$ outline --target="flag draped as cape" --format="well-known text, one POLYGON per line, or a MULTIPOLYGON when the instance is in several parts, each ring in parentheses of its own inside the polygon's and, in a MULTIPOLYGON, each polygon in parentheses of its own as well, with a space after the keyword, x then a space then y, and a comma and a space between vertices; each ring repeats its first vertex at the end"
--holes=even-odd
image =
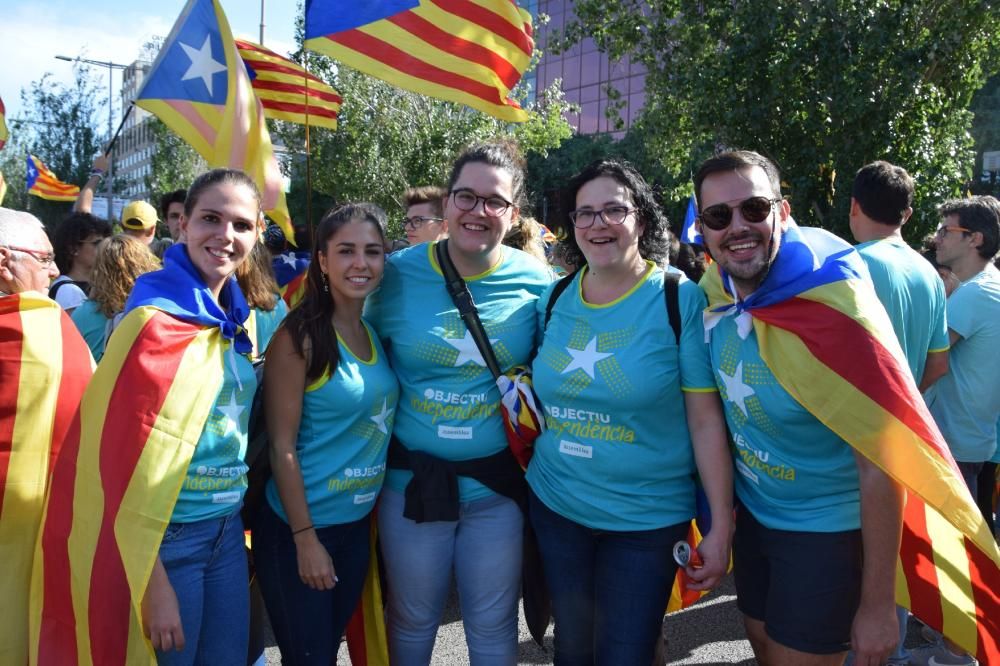
POLYGON ((5 569, 0 579, 0 597, 6 610, 0 626, 0 664, 25 664, 28 658, 28 599, 34 548, 44 504, 52 462, 58 455, 92 372, 93 363, 89 350, 70 319, 55 302, 36 292, 0 296, 0 561, 5 569))
POLYGON ((905 488, 907 497, 896 584, 897 602, 985 663, 1000 663, 1000 552, 912 378, 890 322, 871 285, 862 259, 848 244, 823 230, 798 227, 792 222, 782 238, 780 252, 763 284, 746 299, 736 303, 727 284, 728 278, 716 263, 701 282, 710 302, 705 312, 706 336, 722 316, 736 316, 739 325, 754 327, 761 356, 782 387, 815 417, 905 488))
POLYGON ((234 278, 224 288, 229 309, 220 309, 188 260, 186 246, 178 243, 167 250, 164 269, 139 277, 126 311, 85 394, 55 467, 36 553, 31 589, 30 632, 30 663, 64 666, 75 664, 127 665, 156 663, 154 652, 142 629, 140 604, 189 464, 224 379, 225 355, 233 353, 226 340, 234 340, 237 350, 249 343, 238 314, 247 310, 234 278))

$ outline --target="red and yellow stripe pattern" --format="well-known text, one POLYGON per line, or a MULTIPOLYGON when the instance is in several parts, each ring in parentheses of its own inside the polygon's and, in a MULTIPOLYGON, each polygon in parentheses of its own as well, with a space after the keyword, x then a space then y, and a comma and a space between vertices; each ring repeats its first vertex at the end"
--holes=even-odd
POLYGON ((513 0, 453 0, 385 1, 371 4, 361 20, 355 5, 345 0, 314 0, 306 7, 306 48, 328 55, 353 68, 407 90, 468 106, 506 121, 523 122, 529 116, 508 96, 530 63, 533 47, 530 13, 519 8, 513 0))
MULTIPOLYGON (((762 358, 783 387, 818 419, 904 487, 907 493, 903 536, 898 563, 897 602, 985 663, 1000 663, 1000 552, 965 484, 945 442, 914 384, 888 318, 870 285, 858 279, 843 279, 809 289, 777 303, 750 310, 762 358)), ((702 280, 712 309, 733 301, 722 285, 717 265, 702 280)))
POLYGON ((157 663, 150 643, 143 635, 140 607, 164 531, 172 513, 187 468, 223 380, 223 339, 218 329, 187 324, 155 308, 141 307, 129 313, 122 321, 86 393, 55 468, 36 553, 31 589, 30 620, 30 663, 49 665, 83 664, 124 665, 157 663))
POLYGON ((311 74, 298 64, 260 45, 244 40, 236 39, 235 43, 251 77, 253 89, 264 110, 264 117, 336 130, 338 115, 342 100, 339 94, 325 82, 311 74))
POLYGON ((78 197, 80 187, 62 182, 55 174, 46 167, 44 163, 35 156, 29 155, 27 159, 27 170, 26 175, 27 193, 50 201, 73 202, 78 197))
POLYGON ((377 555, 377 524, 373 513, 370 531, 370 546, 371 558, 363 589, 362 596, 345 632, 352 666, 389 666, 388 646, 377 555))
POLYGON ((63 310, 51 300, 34 291, 0 297, 0 543, 4 572, 0 579, 0 594, 6 611, 0 627, 0 664, 25 664, 28 658, 28 626, 29 588, 35 543, 39 529, 52 463, 59 453, 92 372, 93 364, 88 348, 63 310))

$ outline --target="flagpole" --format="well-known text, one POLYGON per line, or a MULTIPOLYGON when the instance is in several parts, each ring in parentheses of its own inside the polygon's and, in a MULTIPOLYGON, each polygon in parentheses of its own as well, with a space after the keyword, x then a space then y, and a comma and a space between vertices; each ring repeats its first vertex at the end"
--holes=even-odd
POLYGON ((131 102, 126 109, 120 122, 118 127, 106 148, 104 155, 106 156, 110 154, 123 128, 125 123, 132 111, 134 105, 131 102))

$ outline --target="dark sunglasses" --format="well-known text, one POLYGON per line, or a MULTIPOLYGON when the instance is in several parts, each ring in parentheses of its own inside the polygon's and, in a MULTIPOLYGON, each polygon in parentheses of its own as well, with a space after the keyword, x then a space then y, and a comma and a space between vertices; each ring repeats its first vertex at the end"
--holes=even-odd
MULTIPOLYGON (((737 205, 743 218, 750 223, 759 223, 765 221, 771 213, 774 204, 782 199, 772 199, 761 196, 755 196, 744 200, 737 205)), ((728 227, 731 223, 734 208, 725 202, 708 207, 700 212, 699 218, 703 225, 714 231, 721 231, 728 227)))

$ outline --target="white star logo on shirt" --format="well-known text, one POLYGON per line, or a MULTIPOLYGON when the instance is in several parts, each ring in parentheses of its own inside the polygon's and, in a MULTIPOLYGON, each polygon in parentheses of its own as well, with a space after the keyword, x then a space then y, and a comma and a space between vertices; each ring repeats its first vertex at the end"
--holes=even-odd
MULTIPOLYGON (((445 342, 457 349, 459 353, 455 361, 454 366, 459 367, 469 362, 472 362, 483 367, 487 367, 470 331, 466 330, 464 338, 443 338, 445 342)), ((490 345, 495 345, 499 339, 489 339, 490 345)))
POLYGON ((728 375, 720 369, 719 374, 722 380, 726 390, 727 399, 738 407, 743 412, 745 417, 749 419, 749 415, 745 402, 746 398, 755 395, 755 391, 743 382, 743 378, 742 361, 737 366, 734 375, 728 375))
POLYGON ((562 370, 562 374, 567 374, 578 368, 583 370, 594 380, 595 374, 594 367, 596 363, 602 360, 613 356, 613 353, 605 353, 596 351, 597 341, 596 336, 591 339, 583 350, 577 350, 566 346, 566 350, 572 358, 569 364, 562 370))
POLYGON ((240 427, 239 418, 241 414, 247 407, 238 405, 236 401, 236 391, 234 390, 231 395, 228 405, 222 406, 217 406, 216 409, 224 415, 226 419, 226 425, 223 437, 227 436, 231 433, 238 432, 240 427))
POLYGON ((394 409, 387 408, 387 401, 384 397, 383 401, 383 405, 380 413, 369 417, 376 425, 377 429, 382 433, 387 435, 388 433, 386 425, 386 421, 390 415, 391 416, 394 411, 394 409))
POLYGON ((226 66, 213 59, 211 49, 210 36, 206 35, 204 43, 200 50, 183 43, 178 43, 192 62, 182 78, 182 81, 198 78, 202 79, 208 91, 209 95, 213 95, 213 77, 215 73, 226 71, 226 66))

